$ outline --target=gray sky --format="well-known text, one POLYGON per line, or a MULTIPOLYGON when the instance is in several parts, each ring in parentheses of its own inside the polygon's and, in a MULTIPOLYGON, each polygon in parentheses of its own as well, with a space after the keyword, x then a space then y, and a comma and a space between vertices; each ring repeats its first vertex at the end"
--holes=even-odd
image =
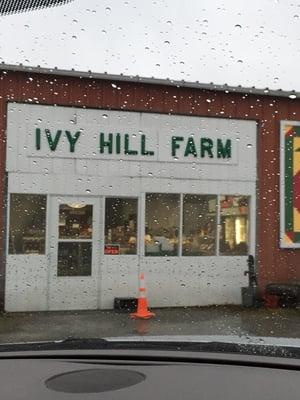
POLYGON ((300 90, 300 1, 278 0, 158 0, 154 1, 138 0, 76 0, 64 6, 15 15, 0 17, 0 60, 8 63, 47 67, 54 67, 115 74, 139 75, 149 77, 164 78, 222 84, 263 87, 288 90, 300 90))

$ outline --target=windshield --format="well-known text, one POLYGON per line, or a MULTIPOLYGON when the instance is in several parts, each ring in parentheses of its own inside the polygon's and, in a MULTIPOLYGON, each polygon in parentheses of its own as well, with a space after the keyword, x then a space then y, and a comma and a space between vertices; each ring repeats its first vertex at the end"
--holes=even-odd
POLYGON ((189 341, 207 340, 275 343, 299 345, 300 269, 300 104, 299 45, 300 3, 271 0, 244 2, 213 0, 182 2, 178 0, 152 1, 0 1, 0 210, 0 344, 75 339, 115 338, 189 341))

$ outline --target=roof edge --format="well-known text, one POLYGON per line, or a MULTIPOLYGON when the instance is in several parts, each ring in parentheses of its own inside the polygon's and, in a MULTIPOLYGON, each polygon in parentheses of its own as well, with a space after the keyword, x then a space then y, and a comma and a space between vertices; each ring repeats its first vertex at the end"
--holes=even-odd
POLYGON ((253 87, 233 86, 225 84, 224 85, 211 83, 191 82, 183 80, 177 80, 149 77, 142 77, 138 75, 134 76, 121 74, 117 75, 116 74, 100 73, 89 71, 78 71, 73 69, 69 70, 59 69, 57 67, 53 68, 49 68, 37 66, 25 66, 22 64, 7 64, 3 62, 0 65, 0 71, 8 71, 45 74, 64 76, 70 76, 74 77, 125 82, 140 83, 156 85, 173 86, 179 87, 219 91, 224 91, 230 93, 235 93, 259 95, 265 96, 288 97, 292 99, 300 98, 300 93, 293 90, 289 91, 279 89, 259 88, 253 87))

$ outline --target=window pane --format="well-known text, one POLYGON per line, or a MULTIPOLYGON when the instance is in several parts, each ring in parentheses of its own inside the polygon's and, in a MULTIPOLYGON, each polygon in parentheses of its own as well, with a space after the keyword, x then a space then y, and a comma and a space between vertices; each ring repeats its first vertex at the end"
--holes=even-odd
POLYGON ((59 207, 59 239, 92 239, 92 205, 83 205, 79 203, 75 204, 61 204, 59 207))
POLYGON ((220 196, 220 213, 221 217, 220 248, 220 254, 225 255, 247 255, 249 246, 248 238, 249 198, 245 196, 220 196))
POLYGON ((208 195, 184 195, 183 200, 183 232, 182 255, 187 256, 206 256, 215 255, 216 249, 216 223, 217 225, 216 217, 217 197, 208 195))
POLYGON ((10 217, 9 240, 9 254, 45 254, 45 243, 46 221, 46 195, 15 194, 10 194, 10 217))
POLYGON ((86 276, 91 275, 92 246, 92 242, 58 242, 58 265, 57 276, 86 276))
POLYGON ((180 200, 180 196, 176 194, 159 194, 155 193, 146 195, 146 210, 145 233, 145 255, 150 256, 178 256, 179 232, 179 226, 180 200))
POLYGON ((106 198, 105 203, 105 248, 104 253, 108 255, 119 254, 137 254, 137 208, 138 202, 136 198, 106 198))

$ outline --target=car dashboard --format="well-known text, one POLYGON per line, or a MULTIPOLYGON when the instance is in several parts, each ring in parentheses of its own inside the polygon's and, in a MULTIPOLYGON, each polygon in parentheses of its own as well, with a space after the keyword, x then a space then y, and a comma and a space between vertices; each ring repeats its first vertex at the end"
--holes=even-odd
POLYGON ((7 351, 0 353, 0 399, 41 399, 45 400, 60 399, 145 399, 198 399, 214 400, 255 399, 294 399, 299 397, 300 389, 300 361, 296 358, 267 357, 244 354, 184 351, 174 350, 139 349, 120 349, 82 350, 69 350, 7 351))

